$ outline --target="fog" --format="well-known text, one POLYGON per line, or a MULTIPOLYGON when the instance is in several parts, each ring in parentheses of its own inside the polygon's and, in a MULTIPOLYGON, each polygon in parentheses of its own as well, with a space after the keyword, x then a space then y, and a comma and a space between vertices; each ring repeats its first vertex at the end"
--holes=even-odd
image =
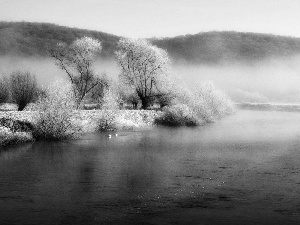
POLYGON ((257 63, 245 64, 239 64, 235 63, 216 66, 202 66, 180 65, 173 65, 173 72, 179 75, 186 81, 189 86, 193 85, 198 82, 207 81, 213 81, 217 87, 224 91, 236 102, 263 102, 286 103, 300 103, 300 56, 287 59, 273 59, 257 63))
MULTIPOLYGON (((186 82, 188 86, 192 86, 199 82, 208 81, 214 82, 217 87, 224 91, 236 102, 263 102, 286 103, 300 103, 300 56, 287 59, 273 59, 257 63, 245 64, 233 63, 214 66, 210 65, 202 65, 198 66, 186 64, 172 64, 172 74, 182 78, 186 82)), ((31 72, 36 75, 39 83, 46 86, 51 82, 58 78, 62 78, 67 79, 67 75, 60 69, 56 66, 53 59, 38 58, 40 59, 32 58, 5 57, 0 59, 0 73, 6 75, 15 70, 26 70, 31 72)), ((116 80, 120 72, 114 61, 98 60, 94 65, 94 71, 99 74, 105 73, 114 80, 116 80)))
MULTIPOLYGON (((19 70, 24 71, 28 71, 36 75, 38 81, 41 85, 45 86, 59 78, 68 79, 67 74, 56 65, 54 59, 48 58, 31 58, 9 57, 2 57, 0 60, 0 75, 9 75, 12 71, 19 70)), ((117 79, 119 73, 119 69, 114 61, 98 60, 93 64, 93 69, 97 74, 101 75, 102 73, 106 73, 110 78, 117 79)))

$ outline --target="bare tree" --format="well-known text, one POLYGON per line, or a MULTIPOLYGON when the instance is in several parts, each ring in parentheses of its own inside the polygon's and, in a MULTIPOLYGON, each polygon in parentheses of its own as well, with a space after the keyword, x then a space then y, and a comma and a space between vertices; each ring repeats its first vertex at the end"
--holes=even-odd
POLYGON ((157 95, 161 93, 167 83, 168 77, 168 70, 170 62, 167 53, 163 50, 156 47, 150 44, 147 40, 139 39, 121 39, 118 44, 118 51, 116 52, 117 62, 121 69, 122 69, 122 73, 120 74, 120 78, 125 84, 134 89, 136 93, 141 100, 142 104, 142 108, 145 109, 150 105, 157 95))
POLYGON ((3 77, 1 78, 0 79, 0 104, 3 103, 7 102, 8 98, 9 98, 9 94, 8 81, 3 77))
POLYGON ((95 60, 97 55, 101 50, 101 44, 98 40, 87 37, 83 37, 83 38, 75 40, 70 46, 65 43, 58 43, 55 48, 54 48, 49 51, 51 56, 56 60, 56 65, 66 72, 74 88, 74 92, 77 100, 77 105, 79 105, 86 95, 88 93, 97 85, 102 81, 96 78, 92 69, 92 64, 95 60))
POLYGON ((9 79, 10 81, 11 96, 13 101, 18 105, 18 110, 21 111, 25 108, 27 104, 31 102, 37 97, 38 89, 36 80, 35 76, 29 73, 30 72, 14 71, 16 72, 12 72, 9 79))

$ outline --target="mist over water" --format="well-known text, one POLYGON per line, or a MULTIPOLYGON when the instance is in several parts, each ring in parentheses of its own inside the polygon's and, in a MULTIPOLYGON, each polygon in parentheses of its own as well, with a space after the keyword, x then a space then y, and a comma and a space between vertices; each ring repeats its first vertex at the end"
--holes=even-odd
POLYGON ((295 58, 283 59, 273 59, 255 63, 247 64, 229 63, 217 66, 205 65, 198 66, 184 65, 173 65, 173 71, 179 75, 182 76, 189 86, 193 85, 198 82, 209 81, 214 82, 216 86, 224 91, 236 102, 267 102, 290 103, 300 103, 300 57, 293 57, 295 58))
MULTIPOLYGON (((282 59, 272 59, 259 62, 253 62, 248 64, 235 62, 231 63, 225 63, 221 65, 193 65, 181 63, 173 63, 171 66, 172 70, 171 73, 187 83, 187 86, 193 86, 199 82, 210 81, 214 82, 217 87, 225 92, 236 102, 264 102, 287 103, 300 103, 300 56, 282 59)), ((26 70, 36 74, 39 83, 46 86, 51 82, 59 78, 67 79, 67 74, 56 66, 53 59, 49 58, 31 58, 9 57, 2 57, 0 60, 0 74, 8 74, 15 70, 26 70)), ((99 75, 105 73, 114 80, 117 80, 120 71, 115 61, 111 60, 97 60, 93 66, 94 71, 99 75)))

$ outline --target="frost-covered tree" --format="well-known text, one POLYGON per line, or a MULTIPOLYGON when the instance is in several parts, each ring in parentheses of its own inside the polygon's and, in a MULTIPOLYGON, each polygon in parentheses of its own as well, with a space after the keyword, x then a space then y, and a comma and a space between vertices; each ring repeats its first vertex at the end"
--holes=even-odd
POLYGON ((127 39, 123 38, 118 43, 118 50, 116 53, 117 62, 120 67, 122 71, 120 75, 120 80, 133 89, 141 100, 142 108, 145 109, 149 106, 156 97, 158 95, 164 92, 166 88, 165 85, 167 85, 169 66, 170 62, 167 53, 163 50, 150 44, 147 40, 141 39, 127 39))
POLYGON ((119 82, 118 85, 118 92, 122 102, 126 104, 126 106, 128 106, 127 104, 129 104, 132 108, 133 109, 137 109, 137 107, 140 101, 140 99, 135 91, 131 88, 124 84, 119 82))
POLYGON ((104 73, 98 78, 99 82, 98 85, 95 86, 91 91, 90 95, 92 100, 97 103, 101 105, 102 104, 104 95, 106 90, 109 89, 112 84, 112 80, 104 73))
POLYGON ((98 40, 88 37, 83 37, 83 38, 75 40, 70 46, 65 43, 58 43, 54 48, 50 50, 50 54, 56 61, 56 65, 66 72, 74 88, 74 89, 78 106, 86 95, 88 93, 97 85, 101 82, 98 78, 96 78, 92 69, 92 64, 96 60, 96 56, 100 53, 102 48, 101 44, 98 40))

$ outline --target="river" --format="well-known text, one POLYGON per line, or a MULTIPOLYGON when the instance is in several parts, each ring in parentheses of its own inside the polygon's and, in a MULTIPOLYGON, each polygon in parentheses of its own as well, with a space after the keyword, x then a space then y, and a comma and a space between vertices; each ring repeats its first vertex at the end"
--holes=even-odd
POLYGON ((216 122, 195 128, 155 128, 148 130, 90 134, 83 136, 78 140, 59 142, 38 142, 10 148, 0 152, 0 225, 13 224, 133 224, 300 224, 300 113, 292 112, 240 110, 216 122))

